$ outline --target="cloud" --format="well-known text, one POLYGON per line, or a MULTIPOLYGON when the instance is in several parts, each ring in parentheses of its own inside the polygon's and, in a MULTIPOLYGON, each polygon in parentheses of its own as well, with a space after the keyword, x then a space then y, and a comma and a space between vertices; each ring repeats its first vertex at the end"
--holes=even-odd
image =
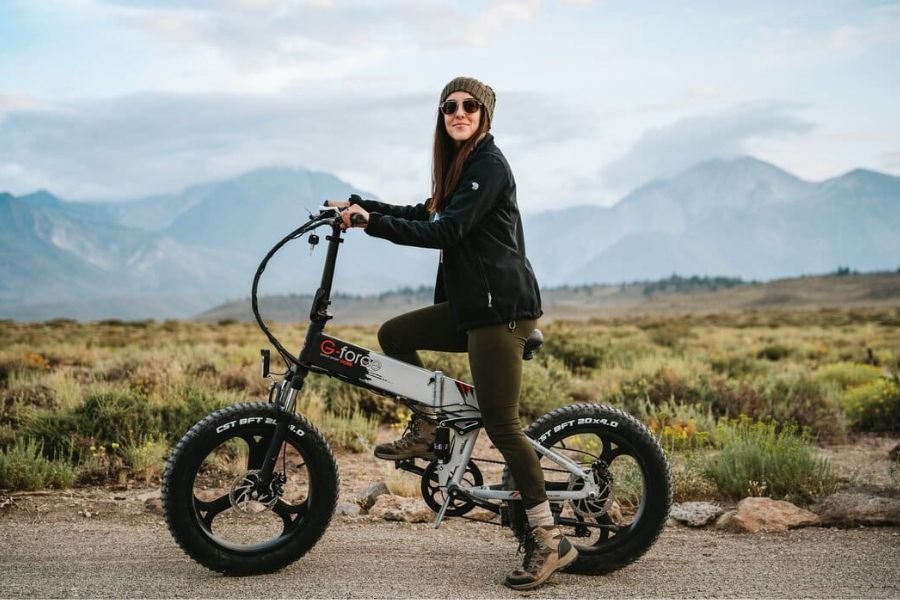
POLYGON ((801 108, 798 104, 779 102, 767 102, 739 106, 717 113, 683 118, 666 127, 649 130, 643 133, 631 149, 605 166, 599 174, 604 184, 625 192, 653 178, 672 176, 694 164, 705 160, 748 153, 747 144, 760 139, 799 135, 811 131, 814 125, 794 114, 801 108))
MULTIPOLYGON (((171 191, 201 182, 229 177, 260 167, 276 165, 299 166, 331 172, 392 202, 407 202, 422 198, 429 186, 431 141, 436 115, 436 98, 431 93, 376 97, 349 94, 329 99, 283 96, 139 94, 115 99, 61 103, 52 110, 22 110, 10 112, 0 126, 0 190, 23 194, 41 186, 68 199, 124 199, 171 191)), ((505 95, 498 111, 497 129, 506 148, 553 152, 554 144, 576 139, 586 131, 577 117, 561 114, 551 123, 540 123, 540 115, 558 111, 554 97, 513 93, 505 95)))
POLYGON ((876 7, 869 11, 859 23, 841 25, 830 32, 830 46, 840 50, 854 50, 874 46, 895 44, 900 41, 900 4, 894 3, 876 7))
POLYGON ((900 175, 900 150, 885 152, 881 155, 881 162, 880 166, 886 171, 892 172, 896 175, 900 175))
POLYGON ((232 86, 247 91, 267 93, 280 92, 312 82, 348 80, 352 77, 366 77, 377 67, 393 62, 411 61, 423 53, 485 45, 490 41, 513 34, 515 24, 532 19, 541 9, 541 0, 497 0, 470 6, 450 1, 386 0, 378 2, 335 2, 312 0, 287 2, 270 0, 226 0, 216 3, 162 3, 145 0, 47 0, 54 5, 76 13, 82 18, 105 23, 121 30, 138 32, 181 58, 180 65, 190 64, 194 69, 228 71, 232 86))
POLYGON ((8 94, 0 91, 0 121, 2 121, 5 113, 16 111, 41 109, 46 107, 45 103, 30 97, 16 94, 8 94))
POLYGON ((900 3, 892 2, 861 9, 827 9, 827 5, 808 11, 799 9, 792 19, 757 20, 756 43, 759 59, 772 64, 780 70, 788 66, 808 69, 820 65, 831 65, 852 55, 861 55, 900 43, 900 3), (831 22, 826 26, 810 26, 810 21, 823 17, 821 13, 830 16, 831 22))
POLYGON ((519 21, 529 21, 535 17, 541 8, 541 0, 493 0, 477 18, 473 19, 462 36, 463 40, 473 45, 480 46, 486 45, 491 39, 499 35, 509 28, 510 24, 519 21))

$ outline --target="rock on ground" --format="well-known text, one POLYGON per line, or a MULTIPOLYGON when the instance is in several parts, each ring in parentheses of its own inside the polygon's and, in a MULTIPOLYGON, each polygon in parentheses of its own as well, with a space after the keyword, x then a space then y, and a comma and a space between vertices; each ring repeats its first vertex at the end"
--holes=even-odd
POLYGON ((360 496, 358 502, 362 509, 367 511, 373 506, 374 506, 378 498, 383 495, 390 494, 390 492, 387 486, 384 482, 378 482, 370 485, 360 496))
POLYGON ((335 511, 335 515, 346 516, 357 516, 361 514, 362 510, 359 504, 352 502, 343 502, 337 504, 335 511))
POLYGON ((673 504, 670 510, 670 517, 683 524, 693 527, 704 527, 716 519, 724 512, 723 508, 714 504, 706 502, 685 502, 673 504))
POLYGON ((716 524, 716 528, 737 533, 775 532, 802 527, 820 525, 820 517, 812 512, 798 507, 788 502, 761 497, 750 497, 742 499, 738 504, 736 510, 724 513, 718 520, 716 524))
POLYGON ((369 509, 368 514, 385 520, 415 523, 425 523, 434 521, 434 513, 420 499, 408 498, 388 494, 384 494, 377 497, 374 505, 369 509))
POLYGON ((828 497, 815 508, 824 525, 900 525, 900 499, 883 497, 860 493, 844 492, 838 492, 828 497))

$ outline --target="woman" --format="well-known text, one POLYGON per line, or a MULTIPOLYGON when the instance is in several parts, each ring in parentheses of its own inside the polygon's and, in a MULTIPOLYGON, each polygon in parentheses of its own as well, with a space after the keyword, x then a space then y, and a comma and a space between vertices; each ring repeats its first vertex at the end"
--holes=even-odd
MULTIPOLYGON (((554 525, 538 458, 522 431, 518 410, 524 344, 542 313, 537 282, 526 256, 521 220, 516 201, 516 185, 508 163, 489 132, 496 100, 492 88, 473 78, 459 77, 447 84, 441 93, 434 140, 432 197, 421 205, 400 207, 367 200, 328 203, 343 208, 344 227, 361 226, 369 234, 398 244, 441 249, 434 304, 387 321, 378 332, 379 343, 387 355, 422 367, 417 350, 467 352, 486 433, 505 458, 519 488, 531 528, 523 566, 506 577, 506 586, 521 590, 539 587, 556 571, 566 567, 577 558, 577 551, 554 525), (363 216, 355 223, 350 223, 353 215, 363 216)), ((380 459, 399 460, 414 456, 433 458, 431 447, 435 424, 415 418, 402 438, 390 444, 379 445, 374 452, 380 459)))

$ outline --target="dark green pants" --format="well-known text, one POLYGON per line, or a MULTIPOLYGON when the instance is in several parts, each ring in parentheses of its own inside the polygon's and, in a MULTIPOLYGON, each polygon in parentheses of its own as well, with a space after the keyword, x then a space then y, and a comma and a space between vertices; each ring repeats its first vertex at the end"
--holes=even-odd
POLYGON ((417 350, 428 350, 450 352, 468 352, 470 367, 485 429, 491 441, 503 455, 514 477, 526 509, 547 500, 543 475, 537 455, 524 434, 519 417, 519 396, 521 385, 523 351, 525 342, 536 326, 536 320, 517 320, 512 330, 507 323, 471 329, 467 332, 459 332, 455 327, 448 303, 444 302, 403 314, 384 323, 378 333, 379 343, 384 353, 391 357, 422 367, 417 350))

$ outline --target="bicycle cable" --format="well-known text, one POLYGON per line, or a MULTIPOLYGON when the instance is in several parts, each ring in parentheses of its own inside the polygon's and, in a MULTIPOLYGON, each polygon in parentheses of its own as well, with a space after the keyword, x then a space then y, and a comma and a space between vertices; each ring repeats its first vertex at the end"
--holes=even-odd
POLYGON ((259 311, 257 292, 260 279, 270 259, 282 248, 291 241, 298 239, 307 233, 323 225, 331 223, 336 219, 334 215, 323 216, 320 212, 318 217, 311 217, 309 221, 288 234, 270 249, 259 265, 254 277, 251 292, 251 306, 255 319, 265 336, 281 356, 286 365, 301 366, 298 360, 283 346, 266 325, 259 311))

